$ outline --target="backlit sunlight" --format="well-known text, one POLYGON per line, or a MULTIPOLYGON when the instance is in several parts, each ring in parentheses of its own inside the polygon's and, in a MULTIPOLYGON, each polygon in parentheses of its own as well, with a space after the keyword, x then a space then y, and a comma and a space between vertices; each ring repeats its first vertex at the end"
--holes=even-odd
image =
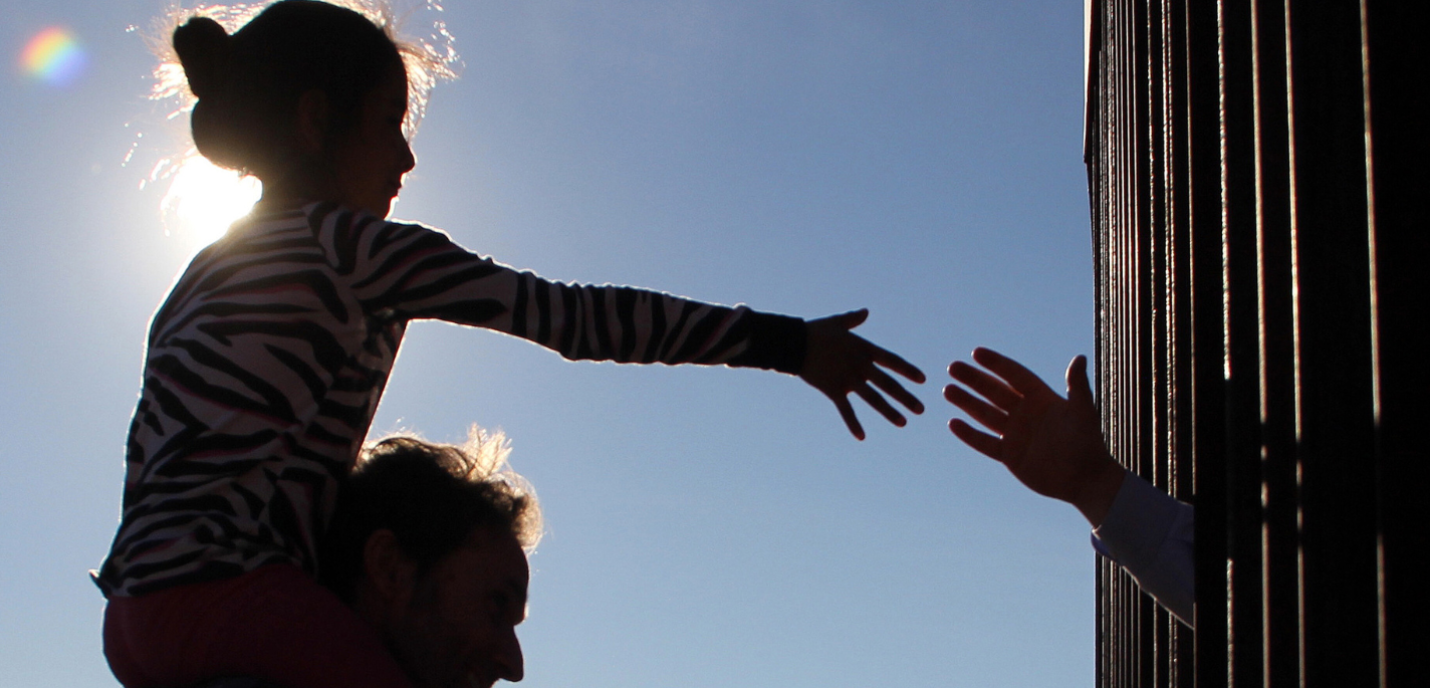
POLYGON ((248 213, 261 194, 261 184, 253 177, 242 178, 235 172, 217 167, 201 156, 194 154, 183 160, 172 173, 168 190, 161 203, 161 209, 171 234, 178 235, 196 249, 208 245, 223 235, 231 223, 248 213))

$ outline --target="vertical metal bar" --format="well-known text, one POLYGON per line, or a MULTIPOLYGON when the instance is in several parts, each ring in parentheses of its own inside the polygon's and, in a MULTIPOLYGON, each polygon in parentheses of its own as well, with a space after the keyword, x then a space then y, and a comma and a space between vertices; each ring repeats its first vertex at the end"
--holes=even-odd
POLYGON ((1294 399, 1289 214, 1289 143, 1287 127, 1284 33, 1285 0, 1256 0, 1251 7, 1254 102, 1258 285, 1261 449, 1260 462, 1262 523, 1261 554, 1263 681, 1268 688, 1290 688, 1300 683, 1297 634, 1299 624, 1296 561, 1294 399))
MULTIPOLYGON (((1167 221, 1170 283, 1168 287, 1169 375, 1172 380, 1169 392, 1169 490, 1174 497, 1190 502, 1193 498, 1192 443, 1191 344, 1190 242, 1188 177, 1187 78, 1186 8, 1184 0, 1169 0, 1164 7, 1166 80, 1168 85, 1166 106, 1168 202, 1167 221)), ((1195 649, 1196 635, 1186 626, 1173 622, 1172 652, 1175 661, 1168 686, 1192 688, 1196 680, 1195 649)))
MULTIPOLYGON (((1108 20, 1111 10, 1106 2, 1097 2, 1093 9, 1092 25, 1096 34, 1096 82, 1098 86, 1095 102, 1088 107, 1097 107, 1097 121, 1088 128, 1097 139, 1086 144, 1088 157, 1096 162, 1095 197, 1089 200, 1095 220, 1094 233, 1097 250, 1095 256, 1099 277, 1096 289, 1098 304, 1097 381, 1105 434, 1110 404, 1108 394, 1111 351, 1111 329, 1108 321, 1111 316, 1112 305, 1106 285, 1113 279, 1110 258, 1111 250, 1108 201, 1111 191, 1109 154, 1112 144, 1109 134, 1111 117, 1110 105, 1113 86, 1109 77, 1110 63, 1113 58, 1111 29, 1108 20)), ((1117 686, 1117 664, 1119 653, 1115 597, 1117 591, 1113 565, 1099 557, 1099 645, 1104 653, 1098 660, 1098 685, 1102 688, 1117 686)))
POLYGON ((1424 190, 1430 187, 1430 175, 1423 161, 1430 159, 1430 139, 1424 132, 1423 106, 1419 105, 1426 73, 1430 73, 1430 56, 1424 37, 1430 26, 1426 4, 1383 0, 1363 0, 1362 52, 1365 90, 1369 226, 1371 251, 1372 321, 1377 502, 1381 685, 1390 688, 1430 685, 1430 663, 1424 662, 1424 648, 1430 645, 1430 628, 1419 611, 1430 605, 1425 584, 1430 577, 1424 554, 1430 547, 1430 515, 1423 492, 1430 479, 1430 466, 1421 429, 1430 412, 1424 391, 1430 384, 1430 339, 1423 319, 1430 310, 1430 291, 1424 287, 1424 263, 1430 256, 1430 233, 1425 232, 1424 190))
MULTIPOLYGON (((1136 150, 1128 135, 1133 128, 1130 109, 1135 102, 1130 93, 1134 79, 1131 67, 1131 0, 1118 3, 1114 18, 1116 22, 1117 50, 1116 72, 1118 86, 1115 92, 1114 138, 1117 142, 1115 165, 1117 222, 1114 226, 1118 280, 1114 326, 1117 349, 1113 388, 1115 415, 1112 422, 1117 440, 1117 456, 1129 469, 1136 470, 1135 457, 1129 456, 1128 449, 1135 441, 1135 426, 1128 422, 1133 416, 1135 389, 1131 383, 1133 379, 1131 344, 1135 327, 1130 319, 1135 276, 1129 237, 1135 230, 1135 204, 1131 202, 1129 190, 1134 182, 1130 164, 1136 150)), ((1125 572, 1118 571, 1118 616, 1121 621, 1119 686, 1135 687, 1139 660, 1135 601, 1135 593, 1125 572)))
MULTIPOLYGON (((1104 52, 1104 121, 1102 132, 1107 143, 1102 149, 1104 192, 1101 208, 1103 214, 1104 258, 1109 278, 1102 285, 1104 308, 1104 357, 1101 371, 1104 426, 1114 451, 1120 453, 1121 434, 1112 420, 1120 411, 1120 363, 1123 353, 1120 340, 1122 311, 1121 289, 1126 277, 1122 270, 1120 229, 1123 225, 1122 186, 1125 182, 1122 167, 1123 143, 1120 139, 1124 72, 1120 26, 1122 12, 1117 2, 1109 2, 1103 23, 1106 48, 1104 52)), ((1125 612, 1123 573, 1109 561, 1105 566, 1107 570, 1108 592, 1106 603, 1111 626, 1109 630, 1110 646, 1114 653, 1108 660, 1109 686, 1127 686, 1128 640, 1125 612)))
MULTIPOLYGON (((1151 0, 1135 0, 1131 3, 1129 39, 1132 48, 1129 61, 1131 138, 1130 187, 1134 222, 1128 233, 1132 265, 1129 321, 1133 328, 1129 343, 1129 363, 1133 366, 1125 383, 1133 392, 1132 416, 1122 419, 1134 432, 1127 450, 1135 462, 1135 471, 1150 481, 1156 482, 1155 306, 1157 289, 1155 252, 1156 202, 1155 126, 1156 120, 1152 61, 1156 52, 1153 41, 1151 0)), ((1158 658, 1157 616, 1155 604, 1132 583, 1130 599, 1136 624, 1137 659, 1136 686, 1156 686, 1158 658)))
MULTIPOLYGON (((1139 93, 1142 77, 1139 65, 1143 48, 1139 39, 1140 13, 1138 0, 1128 0, 1121 5, 1119 28, 1121 43, 1119 103, 1122 223, 1119 228, 1122 280, 1120 315, 1120 367, 1117 393, 1120 397, 1120 413, 1115 421, 1121 430, 1120 454, 1126 465, 1133 471, 1145 473, 1141 448, 1142 391, 1140 381, 1139 343, 1143 329, 1140 322, 1141 281, 1140 238, 1145 214, 1140 184, 1144 150, 1139 107, 1143 101, 1139 93)), ((1147 664, 1145 629, 1139 593, 1131 576, 1124 572, 1121 576, 1123 614, 1126 624, 1123 638, 1126 657, 1124 686, 1145 686, 1144 671, 1147 664)))
POLYGON ((1223 0, 1221 4, 1221 68, 1222 140, 1224 317, 1226 356, 1226 464, 1228 543, 1233 575, 1229 585, 1235 613, 1230 620, 1230 685, 1246 688, 1262 683, 1261 600, 1261 522, 1259 452, 1259 391, 1258 332, 1259 310, 1256 295, 1256 239, 1254 99, 1250 0, 1223 0))
POLYGON ((1353 0, 1323 0, 1290 4, 1288 40, 1290 73, 1294 263, 1298 454, 1301 465, 1303 637, 1303 673, 1307 687, 1371 685, 1379 680, 1376 584, 1373 393, 1371 363, 1363 93, 1359 4, 1353 0))
POLYGON ((1381 453, 1381 384, 1379 287, 1377 257, 1377 231, 1375 197, 1373 128, 1370 83, 1368 14, 1365 0, 1360 0, 1363 118, 1366 167, 1367 240, 1369 255, 1369 296, 1371 359, 1372 415, 1376 437, 1376 450, 1374 460, 1376 501, 1377 629, 1377 655, 1380 688, 1385 688, 1389 680, 1387 643, 1388 639, 1385 572, 1386 568, 1384 505, 1385 492, 1382 483, 1383 465, 1381 453))
MULTIPOLYGON (((1145 25, 1147 102, 1147 182, 1145 186, 1149 199, 1148 222, 1144 232, 1149 262, 1147 272, 1148 294, 1146 312, 1148 317, 1147 362, 1148 447, 1151 463, 1150 481, 1165 490, 1169 489, 1171 462, 1169 435, 1170 406, 1168 402, 1173 381, 1169 373, 1169 316, 1170 305, 1169 238, 1168 205, 1171 198, 1167 170, 1169 151, 1167 118, 1168 96, 1167 69, 1167 26, 1164 0, 1147 0, 1145 25)), ((1175 624, 1165 609, 1149 602, 1145 605, 1151 628, 1151 686, 1171 686, 1175 662, 1172 653, 1175 624)))
POLYGON ((1203 688, 1224 687, 1228 682, 1227 661, 1226 526, 1224 424, 1220 214, 1219 123, 1217 51, 1218 42, 1217 5, 1203 2, 1186 3, 1187 93, 1184 119, 1188 136, 1187 177, 1188 196, 1190 323, 1190 419, 1193 429, 1190 445, 1194 495, 1197 512, 1195 527, 1196 590, 1196 685, 1203 688))

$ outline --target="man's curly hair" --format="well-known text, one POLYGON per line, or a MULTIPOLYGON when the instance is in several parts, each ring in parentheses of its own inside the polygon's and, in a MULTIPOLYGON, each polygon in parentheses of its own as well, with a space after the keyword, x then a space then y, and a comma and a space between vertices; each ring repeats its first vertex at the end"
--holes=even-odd
POLYGON ((501 434, 487 434, 474 426, 466 445, 435 444, 413 436, 392 436, 370 444, 363 450, 357 465, 338 490, 338 505, 320 553, 320 580, 346 601, 351 602, 364 569, 363 551, 370 534, 382 529, 392 530, 402 551, 417 564, 420 577, 441 559, 463 545, 477 528, 490 528, 510 532, 528 553, 535 548, 542 534, 542 518, 536 496, 529 483, 506 465, 510 446, 501 434))

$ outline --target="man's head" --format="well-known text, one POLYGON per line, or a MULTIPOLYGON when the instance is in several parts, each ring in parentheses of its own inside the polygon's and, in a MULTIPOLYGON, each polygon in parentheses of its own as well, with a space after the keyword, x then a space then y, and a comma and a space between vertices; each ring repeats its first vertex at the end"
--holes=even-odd
POLYGON ((498 678, 517 682, 523 675, 522 655, 514 629, 525 617, 528 572, 525 551, 534 547, 541 534, 541 516, 533 493, 519 475, 503 469, 506 450, 501 439, 475 433, 467 446, 437 445, 406 437, 384 439, 366 449, 359 464, 340 491, 339 506, 324 547, 322 580, 379 631, 397 660, 417 684, 426 688, 493 684, 498 678))

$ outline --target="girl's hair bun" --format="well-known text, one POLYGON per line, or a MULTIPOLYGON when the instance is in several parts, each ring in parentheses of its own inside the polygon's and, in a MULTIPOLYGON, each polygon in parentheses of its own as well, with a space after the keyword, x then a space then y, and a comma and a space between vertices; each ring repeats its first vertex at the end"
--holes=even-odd
POLYGON ((232 38, 219 23, 209 17, 194 17, 174 30, 172 42, 188 81, 191 91, 200 99, 209 98, 218 92, 226 79, 229 54, 232 38))

